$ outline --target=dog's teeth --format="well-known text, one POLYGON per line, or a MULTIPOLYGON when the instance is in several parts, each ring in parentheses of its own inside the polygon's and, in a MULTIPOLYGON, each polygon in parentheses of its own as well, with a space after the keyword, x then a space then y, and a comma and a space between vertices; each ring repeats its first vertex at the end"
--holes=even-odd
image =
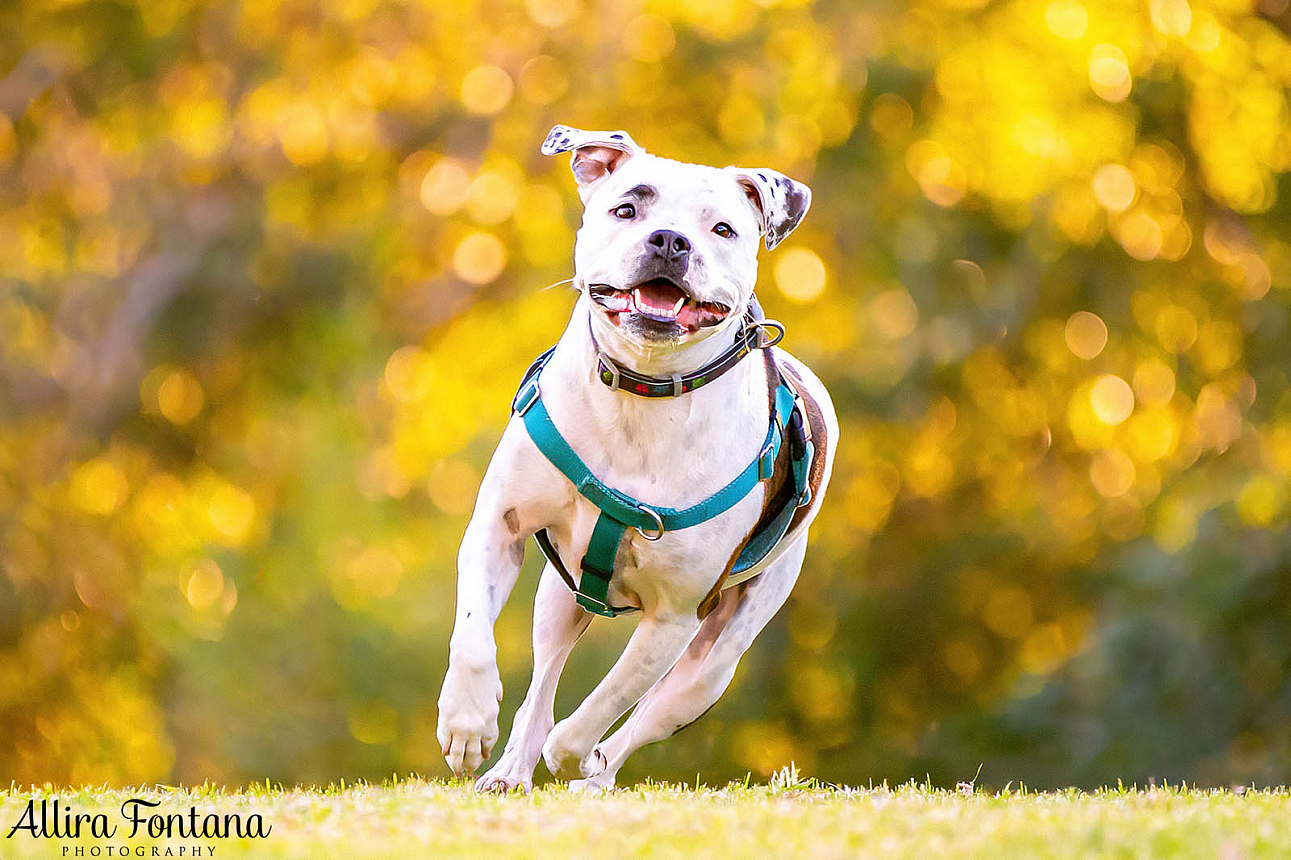
POLYGON ((639 288, 634 290, 629 294, 632 308, 636 312, 646 313, 655 317, 676 318, 680 310, 688 300, 686 296, 680 297, 672 308, 656 306, 653 302, 643 297, 639 288))

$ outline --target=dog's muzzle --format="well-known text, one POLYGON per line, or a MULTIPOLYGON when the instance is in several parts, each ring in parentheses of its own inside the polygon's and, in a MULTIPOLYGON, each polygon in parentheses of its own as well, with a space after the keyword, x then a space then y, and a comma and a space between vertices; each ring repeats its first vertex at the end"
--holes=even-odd
POLYGON ((621 316, 633 315, 641 319, 660 324, 670 324, 683 332, 694 333, 701 328, 718 325, 728 317, 731 311, 730 307, 722 303, 697 301, 684 287, 684 281, 679 283, 668 276, 650 274, 623 287, 602 283, 588 284, 589 297, 618 324, 621 316))
POLYGON ((589 285, 589 296, 618 324, 622 315, 630 315, 649 324, 689 333, 722 323, 732 310, 724 303, 699 301, 688 288, 686 277, 689 267, 692 244, 683 234, 672 230, 656 230, 645 239, 636 274, 626 286, 598 283, 589 285))

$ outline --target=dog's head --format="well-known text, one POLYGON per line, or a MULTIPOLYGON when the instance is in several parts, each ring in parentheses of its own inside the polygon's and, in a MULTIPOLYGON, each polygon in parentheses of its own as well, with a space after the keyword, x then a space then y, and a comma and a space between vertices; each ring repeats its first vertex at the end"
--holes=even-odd
POLYGON ((541 146, 544 155, 572 151, 571 166, 585 210, 575 249, 576 285, 588 294, 593 308, 628 337, 646 347, 681 343, 702 338, 743 314, 755 287, 759 238, 765 237, 766 248, 773 248, 798 225, 810 205, 811 189, 773 170, 712 167, 679 162, 648 154, 624 132, 584 131, 556 125, 541 146))

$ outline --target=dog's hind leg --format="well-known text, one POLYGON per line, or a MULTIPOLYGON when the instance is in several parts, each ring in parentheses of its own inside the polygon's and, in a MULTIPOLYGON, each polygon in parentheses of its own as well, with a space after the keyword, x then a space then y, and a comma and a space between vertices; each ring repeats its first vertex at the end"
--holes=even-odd
MULTIPOLYGON (((597 775, 603 768, 605 760, 597 744, 616 720, 636 704, 680 658, 701 625, 693 609, 683 610, 670 606, 645 610, 627 645, 612 668, 575 711, 552 728, 543 747, 543 757, 549 770, 559 778, 583 778, 597 775)), ((697 606, 701 597, 695 596, 693 606, 697 606)))
POLYGON ((803 562, 806 545, 805 533, 784 555, 754 579, 723 591, 717 607, 707 616, 684 654, 664 677, 657 682, 641 700, 621 727, 597 747, 608 763, 602 773, 570 784, 573 790, 604 790, 613 787, 616 773, 630 755, 647 744, 663 740, 700 717, 717 701, 732 679, 741 656, 789 596, 803 562))
POLYGON ((547 736, 554 724, 554 700, 559 677, 576 641, 588 627, 592 616, 577 605, 572 594, 549 563, 541 574, 534 605, 533 632, 534 671, 528 691, 514 718, 512 729, 502 756, 475 784, 476 790, 507 792, 519 788, 528 793, 532 788, 533 775, 547 736))

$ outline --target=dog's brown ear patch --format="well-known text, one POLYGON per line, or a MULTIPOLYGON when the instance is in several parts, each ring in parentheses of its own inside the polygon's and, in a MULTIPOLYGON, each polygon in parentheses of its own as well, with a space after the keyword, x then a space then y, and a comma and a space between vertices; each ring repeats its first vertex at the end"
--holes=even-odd
POLYGON ((572 152, 571 167, 582 198, 586 200, 592 187, 619 168, 634 156, 645 152, 625 131, 586 131, 558 124, 549 133, 541 147, 541 152, 546 155, 554 155, 568 151, 572 152))

